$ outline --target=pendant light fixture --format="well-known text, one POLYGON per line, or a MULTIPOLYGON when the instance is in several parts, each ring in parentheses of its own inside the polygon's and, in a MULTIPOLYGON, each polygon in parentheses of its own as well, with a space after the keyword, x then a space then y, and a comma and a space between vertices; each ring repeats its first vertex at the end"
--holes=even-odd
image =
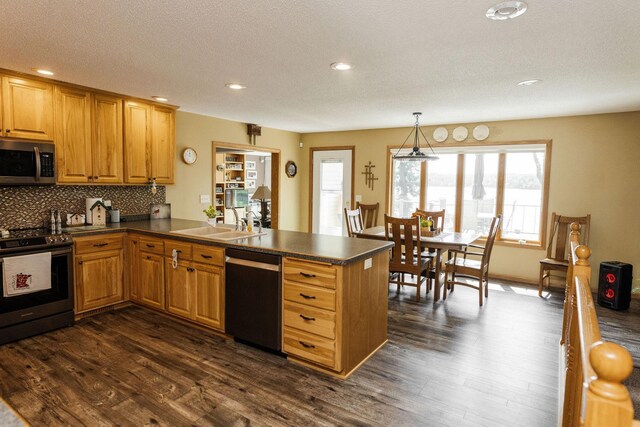
POLYGON ((415 121, 414 127, 394 156, 393 159, 397 160, 420 161, 427 161, 438 160, 439 158, 435 153, 421 129, 419 123, 419 118, 422 113, 420 112, 414 112, 415 121), (411 152, 407 154, 401 154, 401 151, 413 133, 414 137, 414 144, 411 152), (425 154, 420 150, 419 139, 420 133, 422 136, 432 154, 425 154))

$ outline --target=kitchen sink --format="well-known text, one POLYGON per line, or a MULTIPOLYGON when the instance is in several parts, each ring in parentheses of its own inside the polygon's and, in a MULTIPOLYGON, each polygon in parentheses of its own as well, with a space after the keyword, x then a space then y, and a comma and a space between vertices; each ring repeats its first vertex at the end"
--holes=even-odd
POLYGON ((224 227, 211 227, 208 226, 204 227, 200 227, 196 228, 172 231, 171 233, 180 234, 214 240, 227 241, 235 240, 252 237, 264 235, 267 233, 265 232, 258 233, 260 232, 239 231, 224 227))

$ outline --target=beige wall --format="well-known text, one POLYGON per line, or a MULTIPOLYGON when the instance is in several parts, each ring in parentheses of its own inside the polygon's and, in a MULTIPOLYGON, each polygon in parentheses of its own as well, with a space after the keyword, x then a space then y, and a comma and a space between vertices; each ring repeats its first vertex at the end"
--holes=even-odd
MULTIPOLYGON (((552 148, 549 205, 549 218, 553 211, 567 215, 582 215, 588 213, 592 214, 590 243, 593 253, 590 259, 594 270, 594 283, 601 260, 616 260, 633 263, 635 271, 634 288, 640 288, 640 224, 636 217, 640 212, 640 112, 529 120, 505 121, 488 123, 491 133, 486 142, 552 139, 552 148)), ((305 147, 300 176, 305 181, 301 214, 303 224, 308 224, 308 191, 309 147, 355 145, 355 194, 363 195, 363 203, 378 202, 385 205, 386 173, 386 146, 401 144, 410 130, 406 128, 306 134, 302 136, 305 147), (374 192, 364 185, 364 176, 360 174, 369 160, 375 165, 374 174, 381 179, 375 182, 374 192)), ((493 273, 537 282, 539 262, 545 250, 495 246, 490 267, 493 273)), ((430 141, 435 125, 423 128, 430 141)), ((446 125, 450 135, 457 125, 446 125)), ((471 131, 476 124, 464 124, 471 131)), ((380 212, 379 224, 384 213, 380 212)))
POLYGON ((246 133, 246 124, 242 123, 179 111, 176 117, 176 184, 167 186, 167 202, 172 204, 172 216, 178 218, 206 220, 202 210, 208 206, 200 203, 200 194, 207 194, 213 197, 212 188, 212 141, 226 142, 237 144, 247 144, 247 148, 258 150, 262 147, 276 148, 281 150, 281 182, 279 211, 280 219, 280 229, 299 230, 301 226, 301 213, 297 195, 302 193, 302 179, 299 175, 293 178, 286 177, 283 166, 289 159, 301 164, 303 150, 298 147, 301 134, 262 127, 262 136, 257 137, 257 146, 248 146, 249 138, 246 133), (186 147, 193 147, 198 153, 198 161, 192 165, 187 165, 181 160, 182 152, 186 147))

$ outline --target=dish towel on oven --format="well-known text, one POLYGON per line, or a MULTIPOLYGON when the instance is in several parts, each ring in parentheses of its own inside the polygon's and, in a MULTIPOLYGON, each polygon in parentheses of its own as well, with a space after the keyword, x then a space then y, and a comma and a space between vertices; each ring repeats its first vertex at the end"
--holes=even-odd
POLYGON ((51 252, 44 253, 7 257, 3 258, 3 297, 10 297, 50 289, 51 287, 51 252))

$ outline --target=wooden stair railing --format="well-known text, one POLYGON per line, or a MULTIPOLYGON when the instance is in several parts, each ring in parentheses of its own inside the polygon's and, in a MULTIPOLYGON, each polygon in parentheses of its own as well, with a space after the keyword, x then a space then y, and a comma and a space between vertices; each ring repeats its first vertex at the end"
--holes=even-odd
POLYGON ((628 390, 622 383, 633 371, 633 362, 629 353, 625 348, 614 343, 602 341, 590 285, 591 269, 588 259, 591 253, 589 247, 579 244, 578 240, 580 227, 579 223, 571 223, 569 267, 567 274, 562 337, 560 343, 561 352, 560 361, 561 370, 560 387, 561 410, 559 416, 559 425, 566 427, 580 426, 595 427, 640 427, 640 421, 634 420, 633 407, 628 390))

